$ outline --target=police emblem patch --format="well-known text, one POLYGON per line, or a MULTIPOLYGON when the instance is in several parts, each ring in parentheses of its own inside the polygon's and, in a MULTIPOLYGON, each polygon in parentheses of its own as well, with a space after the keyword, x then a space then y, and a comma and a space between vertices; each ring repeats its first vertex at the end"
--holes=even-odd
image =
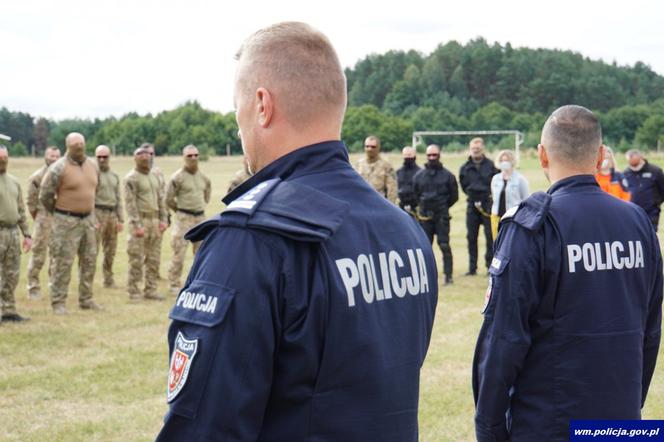
POLYGON ((485 299, 481 314, 485 313, 489 304, 491 297, 492 288, 493 280, 491 276, 489 276, 489 281, 487 289, 485 293, 485 299))
POLYGON ((198 343, 198 339, 189 340, 179 331, 174 344, 173 353, 171 359, 167 387, 167 401, 170 402, 175 399, 186 383, 187 378, 197 350, 198 343))

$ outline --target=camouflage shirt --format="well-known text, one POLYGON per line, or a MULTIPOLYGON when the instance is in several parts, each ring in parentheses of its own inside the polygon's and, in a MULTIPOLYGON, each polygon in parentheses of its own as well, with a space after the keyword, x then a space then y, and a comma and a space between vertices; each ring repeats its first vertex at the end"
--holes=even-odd
POLYGON ((160 221, 167 222, 167 212, 164 203, 163 189, 160 184, 159 178, 151 171, 146 174, 133 169, 124 177, 124 193, 127 218, 128 222, 135 228, 142 228, 141 214, 151 213, 157 214, 160 221))
POLYGON ((24 236, 29 236, 29 232, 25 210, 25 206, 20 185, 17 179, 13 176, 6 173, 0 174, 0 223, 8 225, 18 225, 24 236))
POLYGON ((124 216, 122 208, 121 199, 120 180, 118 175, 110 169, 105 171, 100 171, 100 176, 95 203, 96 206, 100 206, 108 208, 113 208, 117 216, 120 223, 124 223, 124 216))
POLYGON ((397 187, 396 174, 391 164, 386 160, 379 156, 378 158, 371 162, 365 157, 361 158, 356 165, 356 170, 373 188, 390 201, 396 204, 397 200, 397 187))
POLYGON ((29 177, 27 193, 27 207, 29 212, 36 215, 37 212, 45 209, 39 200, 39 194, 41 186, 42 181, 48 169, 48 165, 45 165, 36 171, 29 177))
POLYGON ((238 171, 237 171, 229 185, 228 192, 229 193, 245 181, 251 177, 245 170, 244 168, 238 171))
POLYGON ((166 191, 166 206, 173 211, 180 209, 197 212, 204 210, 211 197, 211 181, 199 170, 193 174, 187 171, 183 168, 179 168, 171 177, 168 183, 166 191))

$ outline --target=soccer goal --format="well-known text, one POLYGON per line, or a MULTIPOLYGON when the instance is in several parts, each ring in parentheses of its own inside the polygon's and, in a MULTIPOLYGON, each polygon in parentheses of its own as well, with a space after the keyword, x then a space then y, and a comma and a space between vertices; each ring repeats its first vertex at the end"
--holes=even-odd
POLYGON ((524 133, 517 130, 487 130, 483 131, 415 131, 412 135, 412 145, 417 151, 417 144, 424 144, 422 140, 422 136, 450 136, 473 135, 479 136, 488 135, 513 135, 515 138, 515 157, 518 162, 520 155, 520 147, 524 141, 524 133))

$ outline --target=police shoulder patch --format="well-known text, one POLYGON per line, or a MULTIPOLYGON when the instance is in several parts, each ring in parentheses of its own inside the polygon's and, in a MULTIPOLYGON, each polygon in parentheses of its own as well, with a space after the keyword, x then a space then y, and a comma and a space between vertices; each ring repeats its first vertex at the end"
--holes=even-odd
POLYGON ((252 215, 260 204, 270 192, 281 180, 278 178, 274 178, 260 183, 230 203, 224 212, 237 212, 244 213, 248 215, 252 215))
POLYGON ((502 217, 501 216, 501 221, 504 220, 511 218, 515 215, 518 210, 519 206, 518 205, 513 207, 512 207, 506 211, 502 217))
POLYGON ((195 357, 198 346, 198 339, 187 339, 182 332, 178 332, 174 343, 173 352, 171 358, 167 386, 167 400, 169 403, 176 398, 185 385, 195 357))

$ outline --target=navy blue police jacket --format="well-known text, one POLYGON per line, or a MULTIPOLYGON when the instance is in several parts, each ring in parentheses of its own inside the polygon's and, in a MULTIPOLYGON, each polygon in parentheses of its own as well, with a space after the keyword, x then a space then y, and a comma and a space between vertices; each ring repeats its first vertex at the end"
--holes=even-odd
POLYGON ((662 169, 650 163, 646 160, 644 166, 638 171, 634 171, 629 168, 625 169, 624 176, 628 183, 631 196, 631 201, 644 209, 655 226, 657 225, 660 214, 660 207, 664 199, 664 174, 662 169))
POLYGON ((157 441, 415 441, 418 437, 419 374, 429 345, 437 298, 437 270, 431 246, 418 224, 410 216, 374 191, 350 166, 345 145, 337 140, 300 148, 268 165, 226 197, 227 210, 189 231, 186 239, 202 242, 184 287, 169 315, 172 320, 168 335, 170 359, 167 393, 170 408, 157 441))
POLYGON ((473 390, 476 407, 475 426, 478 441, 521 441, 568 440, 570 419, 639 419, 654 369, 660 340, 662 293, 662 260, 656 235, 643 209, 601 191, 592 175, 578 175, 558 181, 548 191, 535 193, 502 220, 491 267, 483 321, 473 361, 473 390))

